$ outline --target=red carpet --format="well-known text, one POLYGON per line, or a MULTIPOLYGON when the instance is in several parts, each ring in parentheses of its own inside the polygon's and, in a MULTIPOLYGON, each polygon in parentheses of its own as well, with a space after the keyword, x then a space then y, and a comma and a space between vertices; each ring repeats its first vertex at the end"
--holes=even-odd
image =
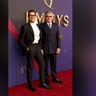
MULTIPOLYGON (((67 71, 59 72, 57 73, 58 77, 65 82, 63 83, 65 84, 59 84, 51 82, 50 86, 51 85, 54 86, 54 89, 46 89, 40 88, 38 87, 39 81, 37 80, 33 81, 34 87, 38 90, 35 92, 30 91, 27 87, 27 83, 19 85, 12 87, 9 88, 9 93, 8 91, 9 95, 7 96, 72 96, 72 70, 65 70, 67 71)), ((51 80, 51 75, 50 77, 50 82, 51 80)))

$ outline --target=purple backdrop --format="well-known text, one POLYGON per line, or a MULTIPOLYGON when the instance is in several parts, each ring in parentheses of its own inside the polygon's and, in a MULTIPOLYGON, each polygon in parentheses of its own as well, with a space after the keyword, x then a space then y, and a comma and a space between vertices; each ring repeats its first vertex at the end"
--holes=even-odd
MULTIPOLYGON (((25 12, 26 12, 31 9, 32 9, 36 10, 39 14, 43 13, 47 10, 49 10, 53 11, 54 14, 63 15, 68 15, 69 17, 68 22, 69 20, 69 25, 66 27, 62 26, 62 20, 60 27, 60 33, 62 34, 63 38, 61 40, 61 54, 57 56, 57 72, 65 70, 72 69, 72 0, 53 0, 53 6, 52 4, 53 9, 49 8, 45 5, 44 0, 13 0, 9 0, 9 18, 19 32, 20 32, 20 29, 21 25, 25 23, 25 12)), ((9 58, 9 74, 9 79, 8 81, 9 87, 14 86, 23 83, 27 82, 26 81, 26 57, 19 46, 14 38, 10 32, 9 33, 8 40, 9 48, 8 46, 9 58)), ((39 78, 37 71, 33 67, 33 79, 35 80, 39 78)), ((49 1, 51 0, 45 0, 49 5, 49 1)), ((50 67, 49 69, 49 74, 50 72, 50 67)))

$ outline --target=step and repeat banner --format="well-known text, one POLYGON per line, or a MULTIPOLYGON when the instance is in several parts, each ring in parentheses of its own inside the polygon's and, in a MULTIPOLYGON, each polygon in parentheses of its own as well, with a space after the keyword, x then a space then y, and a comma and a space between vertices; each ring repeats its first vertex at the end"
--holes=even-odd
MULTIPOLYGON (((20 31, 20 26, 27 22, 28 18, 27 19, 27 14, 28 10, 32 9, 36 11, 38 14, 38 19, 40 23, 44 22, 44 18, 42 18, 42 15, 47 11, 52 11, 55 15, 54 22, 57 22, 59 26, 61 42, 61 52, 57 57, 57 72, 63 71, 66 70, 72 69, 72 0, 9 0, 9 6, 8 27, 8 61, 9 59, 8 66, 8 81, 9 87, 24 83, 27 81, 26 76, 26 66, 27 62, 26 61, 26 57, 22 50, 18 44, 17 42, 20 31)), ((32 70, 33 80, 39 79, 38 68, 37 63, 34 59, 33 69, 32 70)), ((50 73, 50 67, 49 69, 49 75, 50 73)))

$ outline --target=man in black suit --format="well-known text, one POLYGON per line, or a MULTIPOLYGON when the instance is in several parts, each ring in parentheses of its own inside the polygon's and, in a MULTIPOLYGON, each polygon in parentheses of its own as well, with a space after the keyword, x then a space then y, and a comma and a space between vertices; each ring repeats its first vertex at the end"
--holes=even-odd
POLYGON ((45 88, 49 89, 52 87, 45 84, 44 72, 45 64, 43 58, 43 56, 41 50, 41 43, 42 35, 38 26, 35 22, 36 18, 36 12, 34 10, 30 10, 29 12, 28 10, 28 18, 29 22, 25 24, 21 27, 21 31, 19 36, 18 41, 20 45, 26 54, 27 58, 27 74, 28 88, 32 91, 36 91, 36 90, 33 85, 32 82, 32 62, 35 56, 36 61, 37 60, 39 68, 40 83, 39 86, 41 88, 45 88))
POLYGON ((56 55, 60 53, 60 36, 59 32, 58 25, 57 23, 53 23, 54 16, 53 12, 49 11, 48 10, 45 14, 45 22, 41 24, 40 23, 40 27, 42 32, 42 49, 44 57, 45 63, 45 80, 46 84, 49 84, 50 83, 48 75, 48 64, 50 59, 50 63, 52 78, 52 82, 61 83, 63 83, 63 81, 61 81, 61 80, 57 78, 56 73, 56 55))

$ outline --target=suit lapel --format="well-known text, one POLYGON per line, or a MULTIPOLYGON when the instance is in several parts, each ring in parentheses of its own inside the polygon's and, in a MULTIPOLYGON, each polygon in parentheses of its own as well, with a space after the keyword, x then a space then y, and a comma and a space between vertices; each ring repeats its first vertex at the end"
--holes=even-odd
POLYGON ((44 26, 44 27, 46 31, 45 31, 48 36, 49 34, 51 29, 49 27, 45 21, 44 26))
POLYGON ((51 30, 50 29, 47 23, 45 21, 45 26, 47 30, 51 30))
POLYGON ((32 28, 30 23, 28 23, 28 26, 31 33, 34 34, 33 29, 34 28, 32 28))
POLYGON ((42 36, 41 31, 39 27, 39 24, 36 24, 40 31, 40 39, 41 37, 42 36))
POLYGON ((54 23, 52 23, 51 31, 52 29, 53 31, 54 25, 54 23))

